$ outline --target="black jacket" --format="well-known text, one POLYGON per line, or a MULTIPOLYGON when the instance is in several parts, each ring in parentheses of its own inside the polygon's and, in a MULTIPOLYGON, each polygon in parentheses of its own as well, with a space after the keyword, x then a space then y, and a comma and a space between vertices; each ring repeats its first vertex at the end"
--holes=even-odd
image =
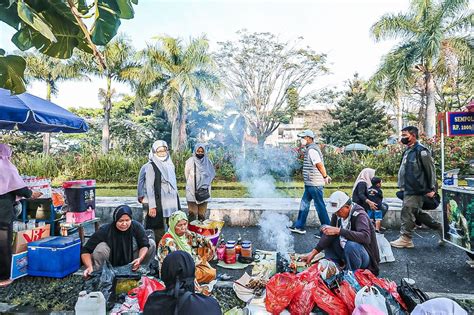
MULTIPOLYGON (((367 214, 362 207, 354 203, 352 205, 354 208, 352 213, 350 230, 348 230, 341 228, 340 235, 351 241, 359 243, 365 248, 370 258, 370 262, 368 268, 374 275, 379 275, 379 267, 380 259, 376 236, 375 230, 367 214)), ((330 246, 332 242, 338 240, 340 236, 328 236, 323 234, 315 249, 319 252, 330 246)), ((339 226, 340 219, 333 213, 331 220, 330 226, 340 227, 339 226)))
POLYGON ((425 194, 435 190, 436 181, 434 161, 429 150, 418 142, 416 142, 413 148, 407 150, 403 153, 401 167, 405 167, 404 187, 399 187, 404 189, 405 195, 425 195, 425 194), (406 155, 406 161, 403 162, 405 158, 406 155))
POLYGON ((370 210, 370 206, 365 202, 368 198, 368 188, 366 183, 364 182, 359 182, 356 186, 353 192, 352 196, 352 200, 355 204, 356 203, 362 207, 367 211, 370 210))

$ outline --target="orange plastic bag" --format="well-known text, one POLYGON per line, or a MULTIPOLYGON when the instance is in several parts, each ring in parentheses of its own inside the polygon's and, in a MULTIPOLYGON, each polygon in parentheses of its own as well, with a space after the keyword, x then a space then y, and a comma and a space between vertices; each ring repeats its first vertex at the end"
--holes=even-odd
POLYGON ((154 292, 156 291, 160 291, 165 289, 165 286, 157 280, 153 279, 143 276, 140 281, 140 286, 129 291, 128 294, 130 296, 135 295, 137 298, 140 309, 140 311, 143 311, 144 307, 149 295, 154 292))
POLYGON ((303 285, 294 274, 290 273, 281 273, 277 274, 270 279, 266 286, 266 292, 265 305, 267 311, 273 314, 279 314, 288 306, 295 295, 300 293, 303 289, 303 285))

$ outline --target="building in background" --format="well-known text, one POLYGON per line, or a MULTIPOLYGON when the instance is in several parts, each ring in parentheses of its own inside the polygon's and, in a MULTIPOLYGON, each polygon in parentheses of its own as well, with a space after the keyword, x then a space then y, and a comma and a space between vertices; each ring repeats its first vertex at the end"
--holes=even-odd
POLYGON ((297 112, 290 124, 281 124, 267 139, 265 143, 266 145, 277 146, 281 147, 282 146, 294 145, 297 140, 297 134, 306 129, 311 129, 319 139, 322 127, 333 122, 333 120, 326 106, 319 104, 314 104, 301 109, 297 112))

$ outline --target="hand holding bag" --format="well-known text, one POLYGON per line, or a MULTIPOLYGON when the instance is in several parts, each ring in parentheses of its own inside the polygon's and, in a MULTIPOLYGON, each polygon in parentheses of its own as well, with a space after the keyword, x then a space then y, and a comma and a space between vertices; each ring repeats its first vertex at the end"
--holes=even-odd
POLYGON ((388 315, 388 312, 385 298, 376 287, 372 286, 365 286, 357 292, 355 299, 355 306, 364 305, 370 305, 376 308, 382 312, 388 315))
POLYGON ((210 198, 210 194, 209 189, 208 187, 202 187, 198 189, 197 189, 196 170, 196 165, 194 162, 194 175, 195 193, 195 198, 197 202, 201 202, 206 200, 210 198))

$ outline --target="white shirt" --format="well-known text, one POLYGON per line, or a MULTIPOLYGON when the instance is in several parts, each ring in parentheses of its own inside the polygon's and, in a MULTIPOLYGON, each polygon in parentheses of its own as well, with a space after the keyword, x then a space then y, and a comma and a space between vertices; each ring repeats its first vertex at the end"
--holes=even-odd
POLYGON ((320 154, 314 149, 310 149, 308 152, 309 157, 311 161, 312 165, 316 165, 317 163, 321 163, 322 161, 320 154))
MULTIPOLYGON (((350 221, 350 216, 349 216, 345 219, 341 219, 341 228, 346 229, 347 229, 348 225, 350 221)), ((343 249, 344 249, 346 244, 347 240, 345 237, 341 236, 340 237, 340 244, 343 249)))

